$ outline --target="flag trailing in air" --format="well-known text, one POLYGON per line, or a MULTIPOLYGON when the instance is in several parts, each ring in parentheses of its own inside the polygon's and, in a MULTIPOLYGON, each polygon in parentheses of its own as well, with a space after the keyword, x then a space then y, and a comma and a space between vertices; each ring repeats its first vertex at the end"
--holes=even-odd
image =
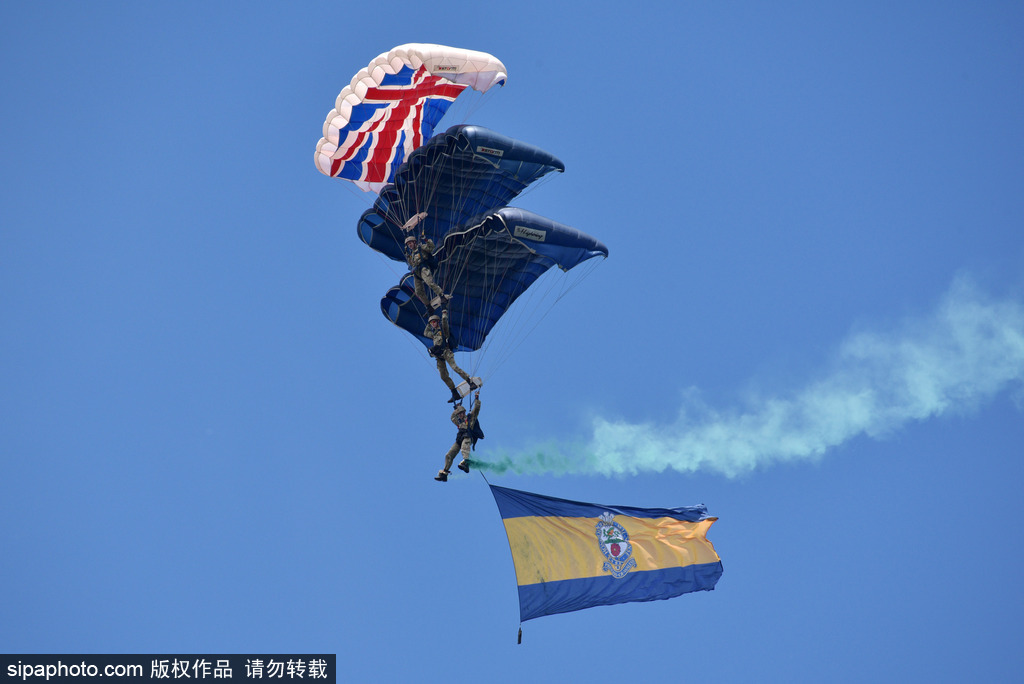
POLYGON ((721 560, 705 535, 715 520, 703 505, 668 509, 610 506, 566 500, 490 485, 504 523, 514 561, 519 591, 521 621, 602 605, 673 598, 685 593, 713 589, 723 571, 721 560))

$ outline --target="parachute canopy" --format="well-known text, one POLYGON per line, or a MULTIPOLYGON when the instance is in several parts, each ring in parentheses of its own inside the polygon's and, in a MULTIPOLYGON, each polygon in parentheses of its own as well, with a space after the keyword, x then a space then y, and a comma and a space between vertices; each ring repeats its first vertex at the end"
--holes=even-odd
POLYGON ((428 214, 416 227, 416 232, 438 243, 454 228, 472 218, 506 205, 529 185, 552 171, 564 171, 564 164, 556 157, 535 146, 521 142, 479 126, 456 125, 431 140, 411 154, 395 175, 394 182, 384 187, 372 208, 364 212, 358 223, 358 235, 365 244, 397 261, 404 261, 403 243, 406 236, 401 229, 409 218, 422 211, 428 214))
MULTIPOLYGON (((602 242, 580 231, 523 209, 504 207, 447 234, 435 253, 437 264, 435 279, 453 297, 448 305, 452 348, 456 351, 474 351, 480 348, 488 334, 517 298, 550 268, 557 266, 565 272, 596 256, 608 257, 608 250, 602 242)), ((415 295, 413 276, 409 273, 381 299, 381 310, 387 318, 416 337, 429 348, 433 341, 423 336, 428 316, 427 308, 415 295)))
POLYGON ((498 59, 487 53, 430 44, 405 44, 380 55, 359 71, 337 97, 335 109, 328 113, 323 128, 323 137, 317 145, 314 158, 317 168, 326 175, 350 180, 364 190, 377 192, 392 179, 395 171, 408 155, 432 136, 436 125, 454 100, 469 86, 483 93, 495 85, 504 84, 507 77, 505 67, 498 59))

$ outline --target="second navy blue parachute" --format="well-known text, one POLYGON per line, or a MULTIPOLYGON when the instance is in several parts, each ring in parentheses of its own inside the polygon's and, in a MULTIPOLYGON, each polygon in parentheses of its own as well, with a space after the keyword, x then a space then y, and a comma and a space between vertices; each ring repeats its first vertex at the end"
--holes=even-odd
MULTIPOLYGON (((602 242, 578 230, 519 208, 505 207, 449 230, 435 253, 437 262, 435 279, 452 298, 448 308, 450 312, 451 346, 455 351, 473 351, 479 349, 489 332, 516 299, 546 271, 555 266, 566 271, 591 258, 608 255, 608 250, 602 242)), ((428 348, 433 342, 423 335, 428 316, 427 307, 415 296, 413 278, 409 273, 381 299, 381 310, 387 318, 416 337, 428 348)))

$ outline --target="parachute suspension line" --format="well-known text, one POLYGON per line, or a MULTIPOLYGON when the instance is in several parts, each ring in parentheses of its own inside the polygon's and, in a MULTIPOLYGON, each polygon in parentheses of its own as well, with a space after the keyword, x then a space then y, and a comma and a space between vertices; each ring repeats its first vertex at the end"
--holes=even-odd
POLYGON ((584 263, 576 266, 571 274, 567 272, 559 273, 553 267, 539 279, 550 279, 540 288, 536 287, 541 283, 536 283, 527 289, 525 301, 517 300, 516 306, 520 306, 512 326, 513 334, 504 334, 499 337, 505 341, 496 359, 490 364, 492 376, 517 350, 554 309, 556 304, 591 274, 597 265, 597 259, 591 259, 584 263))
MULTIPOLYGON (((474 171, 474 166, 477 159, 476 153, 471 149, 457 149, 453 159, 458 165, 457 169, 453 167, 451 170, 452 182, 452 187, 456 186, 455 180, 472 176, 474 171)), ((453 208, 457 216, 466 216, 467 213, 466 208, 470 201, 470 194, 463 185, 457 197, 455 198, 456 202, 453 208)), ((469 226, 460 225, 452 227, 456 229, 464 229, 469 226)))
POLYGON ((544 284, 549 288, 547 292, 536 288, 536 283, 524 293, 526 297, 521 296, 517 303, 516 315, 506 325, 510 330, 503 334, 499 349, 494 352, 491 373, 494 374, 519 348, 547 315, 553 306, 553 302, 530 326, 527 319, 540 310, 541 304, 545 302, 550 292, 555 286, 553 274, 549 273, 541 278, 548 276, 551 282, 544 284))
MULTIPOLYGON (((489 230, 473 237, 473 242, 468 246, 471 251, 478 240, 482 246, 480 250, 487 262, 487 267, 483 270, 485 279, 476 309, 471 313, 481 318, 494 316, 491 308, 494 295, 501 291, 514 266, 512 260, 499 258, 496 240, 504 232, 508 237, 509 243, 512 242, 508 226, 502 221, 502 230, 489 230)), ((485 356, 491 357, 488 352, 494 340, 503 337, 500 333, 497 338, 492 333, 481 340, 474 340, 474 346, 481 348, 473 362, 474 372, 478 372, 485 356)), ((503 320, 508 311, 501 316, 503 320)), ((509 327, 510 323, 505 323, 505 327, 509 327)), ((467 267, 464 262, 461 267, 467 267)))
MULTIPOLYGON (((390 185, 399 198, 400 202, 388 202, 385 208, 385 217, 400 228, 416 214, 426 211, 429 216, 429 209, 434 206, 434 199, 441 182, 443 171, 443 165, 439 164, 427 163, 432 161, 430 155, 437 156, 436 148, 428 154, 424 154, 421 161, 425 170, 414 182, 411 187, 407 186, 403 192, 399 194, 395 182, 390 185)), ((418 238, 422 232, 422 228, 418 231, 414 229, 410 234, 418 238)), ((411 153, 398 164, 399 168, 411 157, 411 153)), ((445 135, 443 131, 436 135, 445 135)))
POLYGON ((411 345, 415 349, 420 357, 425 360, 430 361, 431 359, 424 346, 417 339, 407 335, 402 335, 402 337, 406 339, 407 343, 411 345))
MULTIPOLYGON (((421 171, 418 182, 423 184, 417 190, 415 196, 416 204, 414 213, 424 212, 431 213, 430 209, 435 206, 435 198, 442 179, 443 165, 437 165, 430 163, 431 159, 427 157, 424 162, 425 171, 421 171)), ((430 155, 436 158, 436 150, 431 148, 430 155)), ((442 132, 435 135, 444 136, 446 132, 442 132)))
POLYGON ((438 128, 445 124, 445 128, 454 124, 449 124, 444 120, 450 117, 453 122, 465 123, 487 105, 498 89, 493 87, 486 92, 481 92, 468 87, 451 105, 439 124, 438 128))
MULTIPOLYGON (((460 247, 454 247, 444 268, 444 273, 439 273, 442 288, 451 293, 458 283, 468 278, 469 260, 466 255, 472 254, 478 240, 485 246, 483 251, 486 255, 486 235, 477 235, 473 234, 469 243, 460 247)), ((467 207, 470 201, 470 194, 454 180, 474 175, 479 164, 480 157, 471 149, 458 150, 453 159, 458 163, 451 170, 452 177, 451 186, 460 188, 460 192, 453 198, 455 202, 452 209, 456 215, 468 217, 467 207)), ((484 314, 489 306, 490 297, 486 294, 496 291, 492 283, 486 283, 483 292, 467 292, 459 312, 460 317, 449 322, 463 331, 471 330, 471 320, 484 314)), ((476 353, 471 355, 468 365, 470 377, 479 377, 482 354, 476 353)), ((481 340, 463 340, 467 345, 475 349, 479 348, 481 340)), ((461 224, 453 227, 455 232, 467 231, 474 226, 461 224)), ((485 269, 485 275, 490 273, 485 269)))
MULTIPOLYGON (((509 345, 513 344, 515 337, 521 329, 521 322, 528 312, 529 304, 533 297, 532 288, 527 288, 525 293, 529 293, 525 300, 520 296, 516 303, 510 304, 509 308, 502 317, 503 324, 499 322, 502 327, 498 335, 489 335, 487 339, 483 341, 483 350, 492 360, 491 374, 504 363, 508 356, 509 345), (496 354, 492 354, 491 348, 495 346, 495 340, 503 340, 497 345, 496 354), (511 311, 513 316, 506 319, 511 311)), ((507 278, 512 267, 512 261, 507 261, 504 270, 494 270, 492 280, 488 287, 491 292, 497 292, 507 278)), ((511 242, 511 231, 507 225, 503 226, 511 242)))
MULTIPOLYGON (((372 195, 372 200, 370 193, 365 192, 353 184, 349 183, 343 183, 342 185, 347 188, 349 193, 358 198, 358 201, 363 204, 369 209, 375 206, 378 195, 372 195)), ((371 250, 376 254, 377 258, 387 265, 392 274, 400 279, 407 271, 407 268, 400 271, 396 269, 394 260, 375 250, 371 250)), ((392 218, 402 224, 402 222, 396 214, 392 218)))
MULTIPOLYGON (((538 290, 535 282, 522 293, 515 304, 510 307, 515 309, 510 318, 505 319, 504 328, 508 329, 498 336, 493 336, 485 343, 490 353, 490 348, 496 346, 495 354, 494 370, 501 366, 511 354, 522 343, 524 322, 535 310, 533 303, 538 297, 538 290), (495 340, 502 341, 496 345, 495 340)), ((496 276, 495 289, 507 277, 507 270, 496 276)), ((511 241, 511 230, 508 235, 511 241)), ((508 226, 504 228, 509 231, 508 226)))
POLYGON ((360 203, 365 205, 368 208, 372 207, 376 199, 376 194, 372 195, 372 200, 370 194, 362 190, 352 183, 342 183, 343 186, 347 188, 348 192, 352 195, 357 198, 360 203))
MULTIPOLYGON (((423 184, 416 195, 415 213, 426 211, 435 206, 435 199, 439 190, 443 186, 460 190, 452 208, 457 215, 464 215, 464 208, 469 200, 469 195, 457 181, 469 177, 476 156, 471 149, 458 148, 459 138, 445 140, 440 147, 446 150, 452 146, 453 152, 449 159, 453 164, 433 163, 439 155, 438 147, 434 147, 430 153, 433 157, 424 160, 432 162, 419 170, 419 182, 423 184)), ((433 137, 448 135, 446 128, 433 137)))
POLYGON ((393 276, 400 280, 409 272, 408 268, 405 262, 401 262, 403 267, 402 268, 396 267, 397 262, 380 252, 374 250, 379 260, 385 263, 388 269, 392 272, 393 276))
MULTIPOLYGON (((464 215, 462 209, 467 201, 467 193, 457 181, 463 177, 461 165, 457 156, 452 159, 457 162, 460 168, 450 167, 442 163, 431 169, 427 177, 426 197, 425 201, 427 205, 434 206, 434 200, 438 189, 445 181, 448 187, 459 190, 455 206, 445 211, 454 211, 455 216, 464 215)), ((456 271, 452 273, 450 258, 447 264, 438 264, 435 275, 435 280, 445 293, 450 294, 454 291, 457 280, 460 274, 456 271)), ((449 325, 460 326, 463 322, 449 318, 449 325)), ((457 141, 446 141, 446 147, 450 144, 457 141)), ((449 317, 453 313, 449 307, 449 317)), ((470 374, 472 378, 473 373, 471 368, 470 374)), ((440 244, 434 247, 440 249, 440 244)))
MULTIPOLYGON (((446 272, 444 276, 444 281, 449 284, 441 287, 449 287, 453 289, 458 282, 466 275, 466 260, 455 257, 465 252, 456 247, 454 254, 450 255, 449 260, 446 265, 446 272)), ((468 298, 465 304, 461 311, 461 318, 454 320, 450 320, 450 323, 460 328, 464 328, 468 326, 468 316, 473 313, 470 309, 468 298)), ((477 359, 473 359, 471 364, 469 364, 469 372, 470 376, 476 376, 479 364, 477 359)), ((455 229, 458 230, 465 228, 461 225, 455 229)), ((472 242, 468 247, 472 248, 472 242)), ((470 346, 476 346, 471 342, 470 346)))

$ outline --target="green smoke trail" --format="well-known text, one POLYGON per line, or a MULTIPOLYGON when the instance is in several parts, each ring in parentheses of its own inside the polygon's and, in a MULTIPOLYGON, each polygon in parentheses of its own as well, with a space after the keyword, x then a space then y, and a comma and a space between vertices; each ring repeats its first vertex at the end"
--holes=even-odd
POLYGON ((495 461, 477 462, 479 469, 498 474, 579 474, 625 475, 646 472, 711 470, 732 477, 772 463, 820 458, 829 450, 859 435, 882 438, 908 423, 972 409, 1009 387, 1024 381, 1024 305, 1015 300, 995 301, 983 294, 967 277, 958 278, 931 317, 907 321, 896 332, 857 334, 843 343, 828 370, 791 395, 757 397, 739 409, 718 410, 703 404, 695 393, 690 393, 673 424, 637 423, 596 418, 589 443, 568 445, 550 444, 516 453, 501 453, 495 461))
POLYGON ((471 466, 488 474, 527 474, 544 473, 556 475, 592 471, 595 466, 592 455, 587 455, 584 444, 562 445, 552 442, 544 446, 517 453, 499 450, 490 460, 479 460, 475 458, 471 460, 471 466))

